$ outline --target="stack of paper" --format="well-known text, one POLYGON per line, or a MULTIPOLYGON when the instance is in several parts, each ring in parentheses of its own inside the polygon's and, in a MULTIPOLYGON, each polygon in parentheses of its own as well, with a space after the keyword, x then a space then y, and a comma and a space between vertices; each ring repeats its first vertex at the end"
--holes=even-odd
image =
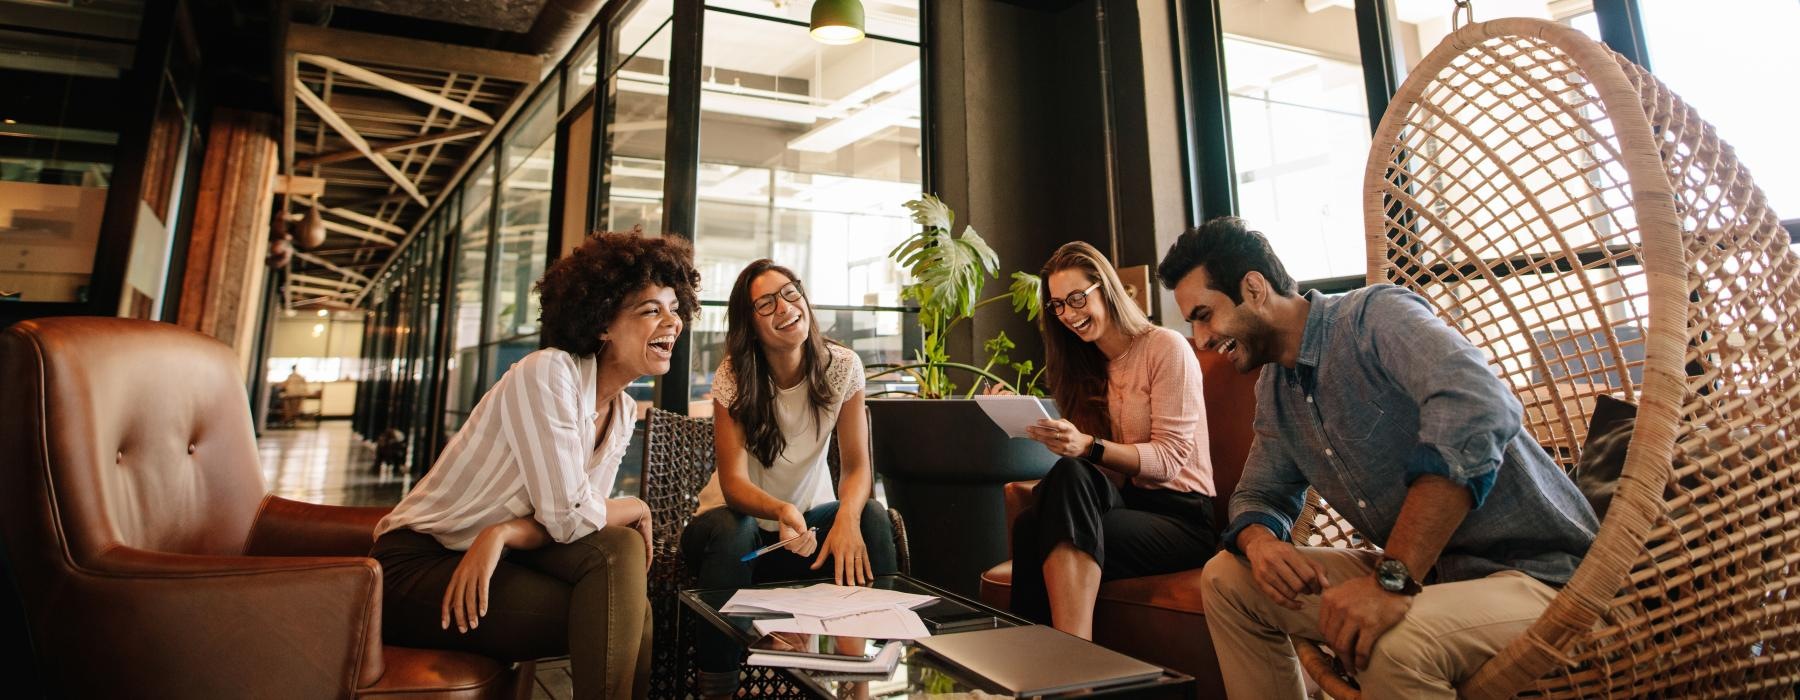
POLYGON ((719 611, 728 614, 792 614, 791 618, 757 620, 753 624, 760 633, 795 632, 880 639, 913 639, 930 636, 921 619, 912 609, 935 601, 937 597, 873 588, 819 584, 803 588, 763 589, 744 589, 737 592, 719 611))
POLYGON ((796 615, 790 618, 761 619, 753 622, 753 626, 759 633, 788 632, 873 639, 916 639, 931 635, 920 618, 914 611, 898 606, 864 611, 826 618, 796 615))
POLYGON ((897 665, 901 648, 900 644, 887 644, 871 659, 864 661, 843 660, 818 657, 807 657, 783 654, 770 654, 752 653, 745 662, 751 665, 803 669, 848 674, 866 674, 891 673, 897 665))

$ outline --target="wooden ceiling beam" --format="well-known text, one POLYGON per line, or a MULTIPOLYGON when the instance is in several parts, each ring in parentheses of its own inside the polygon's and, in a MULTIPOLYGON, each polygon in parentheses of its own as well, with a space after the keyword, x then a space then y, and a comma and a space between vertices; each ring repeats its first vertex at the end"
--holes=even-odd
POLYGON ((290 283, 286 285, 288 292, 338 298, 347 298, 355 296, 352 292, 330 289, 318 288, 290 283))
MULTIPOLYGON (((371 143, 372 149, 375 153, 386 153, 407 150, 479 136, 486 133, 488 126, 461 129, 376 145, 371 143)), ((300 159, 295 166, 299 168, 354 160, 362 157, 361 151, 348 150, 300 159)))
MULTIPOLYGON (((352 221, 404 236, 408 232, 397 225, 356 212, 345 209, 333 207, 321 207, 321 211, 352 221)), ((304 206, 317 206, 316 202, 309 198, 296 197, 295 201, 304 206)))
POLYGON ((316 54, 362 64, 387 65, 450 72, 484 75, 530 85, 536 83, 544 73, 545 61, 541 56, 517 53, 300 24, 291 24, 287 33, 287 48, 290 52, 316 54))
POLYGON ((465 117, 490 126, 494 121, 492 117, 478 109, 424 90, 412 85, 380 74, 373 71, 332 57, 307 53, 297 53, 297 59, 335 71, 345 76, 394 93, 465 117))
POLYGON ((375 233, 370 232, 327 219, 321 221, 327 230, 392 247, 398 245, 395 241, 375 233))
POLYGON ((352 270, 347 269, 313 254, 302 252, 295 252, 296 258, 319 266, 337 273, 347 278, 354 279, 367 284, 370 278, 352 270))
POLYGON ((360 284, 342 280, 336 280, 298 273, 290 272, 287 279, 309 285, 324 287, 330 287, 352 291, 360 289, 360 284))
POLYGON ((304 103, 358 151, 380 169, 422 206, 429 207, 431 202, 422 195, 414 184, 383 156, 373 151, 370 145, 333 110, 308 88, 302 83, 296 80, 293 86, 297 98, 304 103))

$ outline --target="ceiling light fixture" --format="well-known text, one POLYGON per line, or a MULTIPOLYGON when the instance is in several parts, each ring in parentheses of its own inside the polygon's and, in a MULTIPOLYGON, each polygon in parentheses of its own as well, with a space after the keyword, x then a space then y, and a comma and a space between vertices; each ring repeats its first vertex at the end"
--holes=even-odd
POLYGON ((817 0, 812 7, 810 26, 811 36, 820 43, 831 45, 843 45, 854 44, 864 38, 864 8, 859 0, 817 0))

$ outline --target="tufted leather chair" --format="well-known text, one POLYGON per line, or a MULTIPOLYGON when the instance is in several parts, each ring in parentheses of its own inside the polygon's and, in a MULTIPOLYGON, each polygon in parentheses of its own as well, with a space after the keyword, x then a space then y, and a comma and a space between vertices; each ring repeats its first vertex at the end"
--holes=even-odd
POLYGON ((389 647, 381 643, 381 569, 368 554, 374 525, 387 509, 319 506, 277 498, 265 492, 238 355, 218 341, 173 325, 114 318, 51 318, 19 322, 0 338, 0 506, 0 528, 34 650, 39 680, 57 697, 509 697, 517 692, 518 672, 494 660, 462 653, 389 647))
MULTIPOLYGON (((1186 571, 1104 582, 1099 590, 1094 619, 1095 642, 1112 649, 1187 673, 1196 679, 1197 697, 1224 697, 1222 679, 1205 618, 1200 582, 1201 568, 1186 571)), ((1227 523, 1228 503, 1241 474, 1254 435, 1252 425, 1255 407, 1255 384, 1260 373, 1238 374, 1225 356, 1211 352, 1197 352, 1203 376, 1205 406, 1216 493, 1215 525, 1221 532, 1227 523)), ((980 592, 983 603, 1006 610, 1010 604, 1012 561, 1002 562, 981 575, 980 592)), ((1009 526, 1014 516, 1031 502, 1034 481, 1008 483, 1004 490, 1009 526)))

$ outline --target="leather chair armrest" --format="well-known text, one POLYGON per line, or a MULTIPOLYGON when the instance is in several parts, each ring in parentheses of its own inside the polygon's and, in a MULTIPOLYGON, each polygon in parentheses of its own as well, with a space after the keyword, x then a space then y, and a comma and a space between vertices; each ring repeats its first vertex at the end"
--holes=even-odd
POLYGON ((1003 496, 1005 504, 1006 516, 1009 523, 1021 512, 1027 507, 1035 503, 1035 497, 1034 490, 1040 480, 1030 480, 1006 483, 1003 487, 1003 496))
POLYGON ((64 662, 88 667, 79 674, 61 674, 82 688, 64 688, 72 695, 158 695, 174 697, 220 697, 273 694, 301 697, 344 697, 379 680, 383 670, 381 647, 381 569, 374 560, 363 557, 257 557, 169 554, 114 546, 80 568, 67 583, 78 590, 61 597, 56 624, 40 627, 47 636, 68 636, 39 648, 80 652, 64 662))
POLYGON ((1035 502, 1034 490, 1039 480, 1009 482, 1003 486, 1003 497, 1006 516, 1007 532, 1007 539, 1009 554, 1012 540, 1012 529, 1013 523, 1019 513, 1035 502))
POLYGON ((269 495, 264 500, 252 527, 244 552, 250 556, 367 556, 373 544, 375 525, 392 509, 385 507, 354 507, 321 505, 299 502, 269 495))

